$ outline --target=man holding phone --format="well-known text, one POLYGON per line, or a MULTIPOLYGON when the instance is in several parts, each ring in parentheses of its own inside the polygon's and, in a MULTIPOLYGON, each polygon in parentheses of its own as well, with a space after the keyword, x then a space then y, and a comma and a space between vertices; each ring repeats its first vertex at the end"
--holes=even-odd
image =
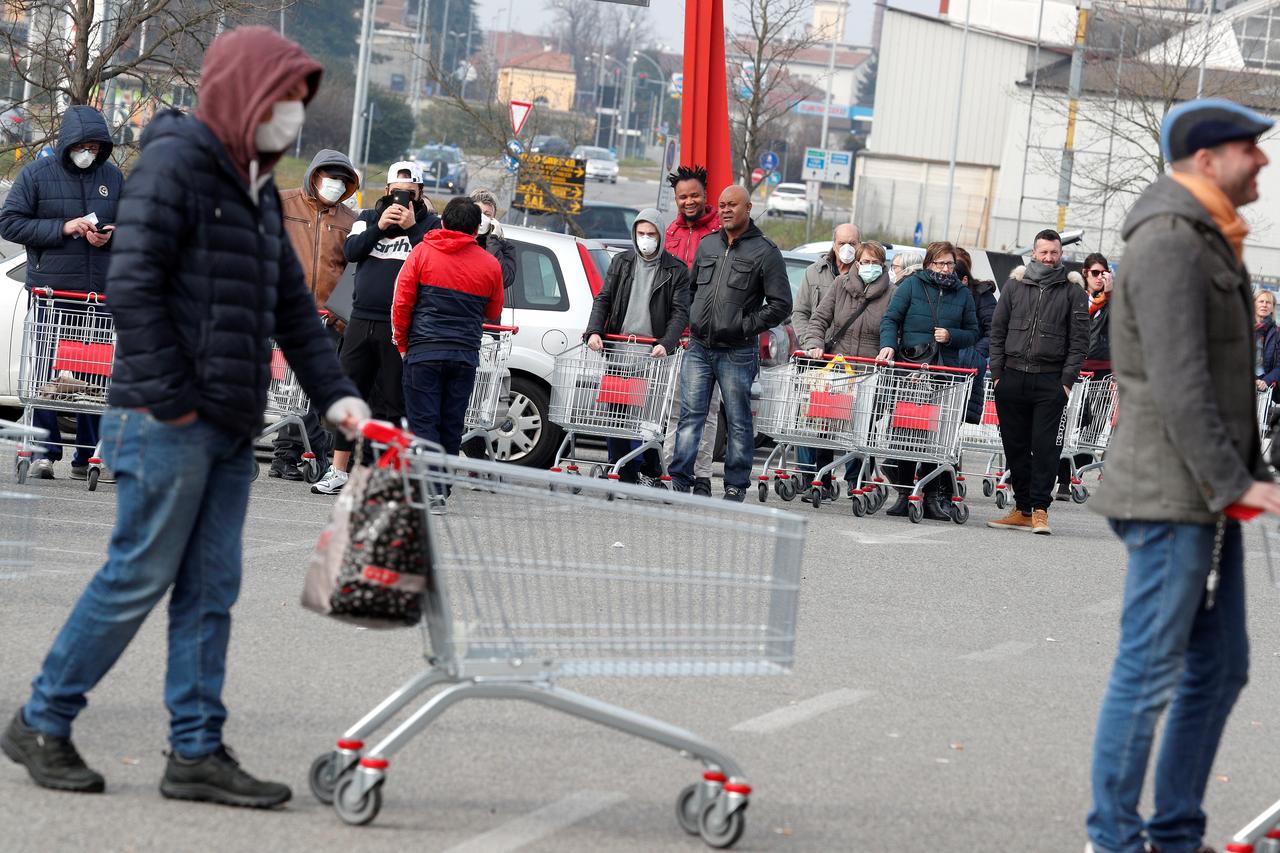
MULTIPOLYGON (((405 414, 402 380, 402 359, 392 339, 391 311, 397 275, 413 248, 421 242, 427 232, 441 227, 440 218, 428 208, 422 194, 422 169, 411 160, 393 163, 388 172, 386 191, 373 208, 362 211, 344 244, 346 262, 356 264, 352 314, 344 335, 341 354, 342 367, 374 410, 375 417, 397 423, 405 414)), ((346 483, 353 443, 338 435, 332 464, 311 491, 318 494, 338 494, 346 483)))
MULTIPOLYGON (((26 283, 30 287, 48 287, 63 291, 105 294, 111 235, 124 176, 111 159, 113 145, 105 120, 99 111, 87 106, 71 106, 64 115, 54 156, 37 158, 21 171, 0 210, 0 236, 27 249, 26 283)), ((33 424, 48 431, 51 441, 44 446, 44 456, 33 463, 30 476, 42 479, 54 478, 53 464, 62 458, 63 450, 56 412, 36 409, 33 424)), ((86 479, 90 460, 98 441, 99 415, 78 414, 71 473, 72 478, 86 479)), ((115 482, 110 472, 102 469, 99 482, 115 482)))

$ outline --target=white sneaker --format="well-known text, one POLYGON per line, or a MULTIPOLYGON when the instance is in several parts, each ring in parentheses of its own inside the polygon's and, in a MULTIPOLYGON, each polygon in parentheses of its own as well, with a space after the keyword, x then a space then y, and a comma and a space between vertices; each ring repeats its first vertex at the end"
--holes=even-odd
POLYGON ((341 471, 330 465, 321 479, 312 486, 310 491, 314 494, 337 495, 343 488, 348 480, 348 473, 341 471))
POLYGON ((34 461, 29 470, 28 477, 35 479, 46 479, 50 480, 54 479, 53 463, 47 459, 42 458, 34 461))

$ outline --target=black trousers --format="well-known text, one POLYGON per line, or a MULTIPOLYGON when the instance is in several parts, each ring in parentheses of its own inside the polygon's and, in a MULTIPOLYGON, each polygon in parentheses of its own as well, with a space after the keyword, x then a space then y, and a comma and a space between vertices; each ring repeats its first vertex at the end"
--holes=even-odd
POLYGON ((1059 372, 1032 374, 1010 369, 1005 371, 995 390, 995 401, 1006 462, 1017 508, 1026 514, 1037 508, 1047 510, 1052 502, 1065 428, 1064 417, 1068 397, 1061 384, 1059 372))
MULTIPOLYGON (((334 444, 333 435, 321 426, 322 413, 318 411, 314 402, 311 402, 307 412, 302 419, 305 431, 313 452, 318 457, 323 471, 330 447, 334 444)), ((273 454, 274 458, 288 464, 296 465, 300 462, 304 448, 297 426, 289 426, 279 432, 273 442, 273 454)), ((340 349, 342 337, 332 326, 327 326, 324 331, 329 335, 336 351, 340 349)))
MULTIPOLYGON (((403 364, 400 354, 392 342, 392 330, 390 322, 351 318, 344 335, 340 355, 340 363, 345 373, 353 381, 363 398, 369 402, 374 418, 398 424, 405 415, 405 407, 402 380, 403 364)), ((335 442, 335 450, 350 451, 355 444, 338 433, 335 442)))

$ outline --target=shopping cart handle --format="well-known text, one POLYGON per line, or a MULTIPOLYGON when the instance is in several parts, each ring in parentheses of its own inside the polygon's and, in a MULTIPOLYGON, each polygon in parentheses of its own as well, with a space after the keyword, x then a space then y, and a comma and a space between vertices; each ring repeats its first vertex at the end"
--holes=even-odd
POLYGON ((93 292, 88 293, 69 291, 56 290, 49 287, 32 287, 28 289, 34 294, 48 297, 98 303, 104 303, 106 299, 105 295, 100 294, 93 292))
POLYGON ((482 327, 484 332, 493 332, 498 333, 505 332, 509 332, 514 335, 519 333, 519 326, 512 326, 496 325, 485 323, 482 327))
POLYGON ((880 365, 895 368, 917 369, 926 371, 970 375, 976 375, 976 369, 970 368, 963 368, 889 360, 861 357, 845 357, 846 362, 873 365, 880 365))
POLYGON ((648 337, 607 334, 603 336, 604 340, 633 343, 648 344, 656 344, 659 339, 648 337))
POLYGON ((413 440, 413 436, 388 422, 373 420, 363 421, 359 426, 360 432, 366 439, 383 444, 398 446, 402 448, 407 448, 413 440))

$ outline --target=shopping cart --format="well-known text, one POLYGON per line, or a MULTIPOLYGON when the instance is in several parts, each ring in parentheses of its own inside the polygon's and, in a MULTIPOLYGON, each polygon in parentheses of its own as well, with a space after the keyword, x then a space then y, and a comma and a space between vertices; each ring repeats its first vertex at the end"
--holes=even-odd
MULTIPOLYGON (((681 348, 661 359, 651 355, 656 339, 605 335, 600 353, 583 345, 569 349, 557 356, 553 370, 550 420, 566 430, 551 471, 578 475, 583 465, 590 465, 590 477, 619 479, 621 468, 650 450, 661 451, 683 352, 681 348), (630 439, 640 444, 612 465, 582 462, 576 458, 576 441, 582 435, 630 439)), ((665 483, 670 479, 664 470, 660 479, 665 483)))
POLYGON ((864 451, 877 462, 877 466, 863 465, 853 500, 863 503, 865 512, 875 512, 882 504, 886 489, 895 488, 879 471, 887 461, 917 469, 921 463, 933 463, 933 469, 921 477, 917 471, 910 486, 895 486, 908 490, 908 519, 918 524, 924 516, 923 489, 934 480, 947 475, 952 481, 951 518, 957 524, 964 524, 969 518, 965 484, 958 474, 960 459, 960 435, 975 369, 853 359, 852 361, 877 365, 871 390, 874 395, 872 421, 864 451))
POLYGON ((1117 398, 1117 387, 1113 377, 1092 378, 1090 374, 1084 374, 1074 387, 1063 417, 1065 425, 1062 458, 1068 461, 1071 473, 1070 486, 1072 501, 1083 504, 1089 497, 1089 491, 1083 480, 1084 474, 1104 468, 1103 458, 1114 426, 1117 398), (1093 461, 1081 466, 1076 463, 1076 455, 1089 455, 1093 461))
POLYGON ((1257 418, 1261 441, 1261 452, 1264 459, 1268 458, 1269 450, 1274 437, 1270 417, 1273 407, 1273 389, 1269 388, 1258 393, 1256 406, 1257 418))
POLYGON ((766 502, 771 482, 776 493, 787 501, 803 490, 807 490, 807 500, 816 508, 837 496, 836 486, 823 486, 826 475, 863 455, 873 411, 874 382, 867 382, 874 377, 875 363, 852 361, 843 356, 810 357, 798 351, 787 364, 761 370, 759 377, 761 392, 758 402, 755 424, 756 431, 775 440, 776 444, 765 461, 758 477, 758 497, 761 502, 766 502), (802 471, 788 464, 791 451, 800 447, 833 450, 837 455, 832 462, 814 471, 802 471))
MULTIPOLYGON (((278 345, 273 340, 266 406, 264 416, 270 423, 259 434, 256 441, 261 441, 293 427, 300 436, 303 447, 299 469, 307 483, 316 483, 322 475, 320 462, 311 445, 303 419, 310 409, 310 402, 293 370, 278 345)), ((255 466, 250 480, 256 480, 260 473, 260 466, 255 466)))
POLYGON ((961 445, 962 457, 966 454, 975 454, 986 458, 985 468, 960 472, 961 482, 970 476, 981 479, 983 496, 994 497, 997 508, 1003 509, 1008 505, 1010 498, 1009 473, 1004 463, 1004 450, 994 396, 994 383, 988 374, 984 383, 984 400, 981 418, 978 424, 963 423, 961 429, 961 445))
POLYGON ((383 423, 363 426, 366 438, 396 448, 410 501, 421 510, 431 573, 423 604, 427 666, 380 702, 311 764, 310 790, 349 824, 367 824, 378 814, 390 759, 450 706, 467 698, 520 700, 537 704, 671 748, 703 764, 702 780, 681 790, 675 802, 679 826, 714 847, 729 847, 741 836, 750 789, 735 759, 688 731, 562 688, 557 679, 572 677, 733 677, 782 674, 792 667, 805 525, 802 516, 765 508, 699 500, 691 496, 459 457, 450 457, 383 423), (366 748, 366 740, 435 686, 444 686, 383 737, 366 748), (429 510, 429 496, 451 493, 445 510, 429 510))
MULTIPOLYGON (((18 466, 0 466, 0 580, 32 567, 32 527, 38 503, 37 495, 26 491, 20 492, 14 488, 18 466)), ((24 443, 40 441, 48 437, 44 430, 0 419, 0 457, 18 459, 17 454, 24 443)))
POLYGON ((465 415, 463 445, 475 438, 485 438, 485 454, 492 459, 492 444, 488 437, 498 426, 501 420, 499 413, 502 404, 510 401, 510 373, 506 366, 511 353, 511 337, 518 332, 518 327, 485 324, 475 382, 465 415))
MULTIPOLYGON (((30 289, 30 302, 25 321, 19 366, 18 397, 23 406, 22 425, 31 426, 36 409, 78 414, 101 414, 106 408, 115 348, 115 334, 112 319, 105 306, 105 297, 92 293, 86 294, 34 287, 30 289)), ((23 438, 17 451, 17 477, 20 484, 25 482, 35 451, 35 443, 29 438, 23 438)), ((87 478, 89 491, 96 490, 101 473, 100 447, 95 447, 90 458, 87 478)))

